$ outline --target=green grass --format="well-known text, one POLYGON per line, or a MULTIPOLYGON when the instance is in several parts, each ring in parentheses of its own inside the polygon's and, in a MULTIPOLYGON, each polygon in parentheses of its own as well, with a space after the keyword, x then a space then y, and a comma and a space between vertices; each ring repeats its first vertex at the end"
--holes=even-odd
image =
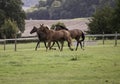
POLYGON ((34 43, 29 43, 27 44, 18 44, 17 48, 18 46, 17 52, 14 52, 14 45, 10 44, 9 44, 5 47, 7 47, 6 51, 3 50, 3 45, 0 45, 0 84, 120 84, 120 46, 115 47, 112 45, 101 45, 91 46, 85 47, 85 49, 84 51, 79 48, 78 51, 70 51, 66 46, 62 52, 61 53, 58 49, 56 50, 51 50, 47 52, 46 51, 42 44, 42 48, 39 48, 38 51, 35 51, 34 48, 36 44, 34 43))

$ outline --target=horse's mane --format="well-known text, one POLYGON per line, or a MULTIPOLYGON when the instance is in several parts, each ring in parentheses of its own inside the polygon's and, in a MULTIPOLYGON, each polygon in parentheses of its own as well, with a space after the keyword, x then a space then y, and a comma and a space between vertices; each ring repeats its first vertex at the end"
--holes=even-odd
POLYGON ((61 25, 55 25, 65 30, 69 30, 69 29, 61 25))

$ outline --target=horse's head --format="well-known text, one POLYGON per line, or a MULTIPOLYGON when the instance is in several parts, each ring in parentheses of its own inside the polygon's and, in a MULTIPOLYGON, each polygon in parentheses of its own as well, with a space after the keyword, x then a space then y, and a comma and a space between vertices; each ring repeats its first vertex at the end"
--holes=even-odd
POLYGON ((49 30, 50 29, 46 26, 43 25, 45 24, 40 24, 40 25, 39 29, 43 32, 47 33, 49 30))
POLYGON ((30 34, 35 33, 33 32, 37 32, 37 27, 34 26, 32 30, 31 29, 30 34))

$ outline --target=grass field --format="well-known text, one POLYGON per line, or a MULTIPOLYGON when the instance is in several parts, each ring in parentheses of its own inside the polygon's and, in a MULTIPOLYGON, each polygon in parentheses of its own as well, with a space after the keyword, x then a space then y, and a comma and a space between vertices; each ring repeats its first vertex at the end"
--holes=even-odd
POLYGON ((84 51, 80 49, 77 50, 79 51, 71 51, 66 47, 65 46, 64 51, 60 52, 57 48, 57 50, 51 50, 47 52, 43 46, 36 51, 35 52, 34 48, 36 44, 34 43, 29 43, 27 44, 18 44, 17 48, 18 46, 17 52, 14 52, 14 46, 13 44, 9 44, 5 47, 7 47, 6 51, 3 50, 3 45, 0 45, 0 84, 120 84, 120 46, 115 47, 112 45, 103 45, 87 46, 84 51))

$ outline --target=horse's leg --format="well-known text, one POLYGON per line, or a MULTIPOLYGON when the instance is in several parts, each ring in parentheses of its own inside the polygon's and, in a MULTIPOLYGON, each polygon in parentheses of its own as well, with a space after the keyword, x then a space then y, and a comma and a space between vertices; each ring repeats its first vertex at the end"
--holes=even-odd
POLYGON ((35 50, 37 51, 37 48, 40 42, 40 39, 37 43, 35 50))
POLYGON ((60 46, 58 42, 58 41, 56 41, 57 44, 60 51, 60 46))
POLYGON ((44 44, 47 49, 46 41, 44 41, 44 44))
POLYGON ((82 43, 82 41, 79 41, 80 46, 83 51, 84 49, 82 43))
POLYGON ((77 51, 79 43, 79 41, 77 41, 76 49, 75 50, 77 51))
POLYGON ((82 43, 83 42, 79 41, 81 49, 83 49, 82 47, 82 43))
POLYGON ((56 48, 51 48, 54 46, 55 42, 53 42, 53 43, 50 47, 50 49, 56 50, 56 48))
POLYGON ((72 38, 70 37, 65 40, 68 42, 68 46, 71 51, 75 50, 71 48, 72 42, 72 38))
POLYGON ((48 45, 46 49, 47 52, 48 48, 50 49, 51 41, 48 41, 48 45))
POLYGON ((81 49, 84 50, 82 43, 82 41, 79 41, 81 49))
POLYGON ((73 51, 73 49, 71 47, 72 41, 68 39, 67 42, 68 42, 68 46, 71 51, 73 51))
POLYGON ((68 46, 71 51, 73 51, 72 47, 71 49, 71 44, 72 43, 68 42, 68 46))
POLYGON ((60 51, 64 50, 63 49, 64 41, 60 41, 61 45, 61 47, 60 51))

